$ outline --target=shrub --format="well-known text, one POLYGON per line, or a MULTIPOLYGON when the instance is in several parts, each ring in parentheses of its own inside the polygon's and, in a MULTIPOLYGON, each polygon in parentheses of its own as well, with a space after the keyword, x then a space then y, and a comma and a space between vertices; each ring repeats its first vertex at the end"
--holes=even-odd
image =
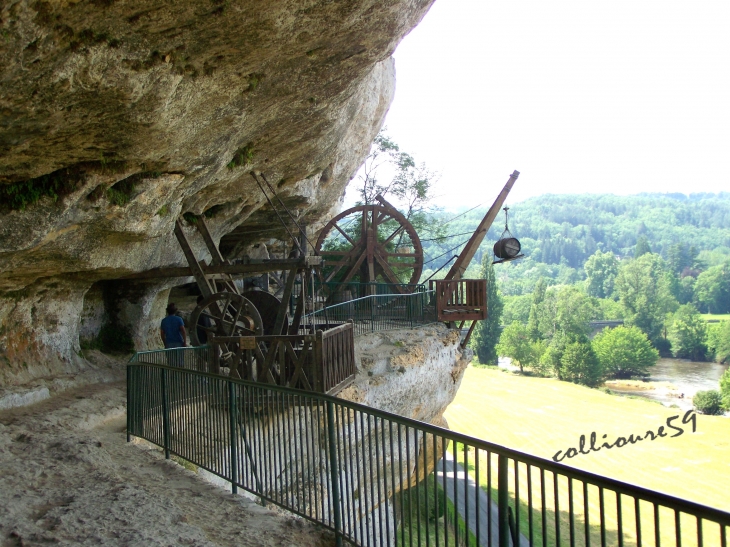
POLYGON ((603 382, 605 375, 600 362, 592 348, 590 342, 579 342, 581 341, 567 344, 561 358, 561 365, 560 370, 562 379, 591 387, 595 387, 603 382))
POLYGON ((626 378, 637 375, 642 376, 649 375, 648 367, 655 366, 660 354, 652 346, 646 335, 636 327, 625 327, 621 326, 614 329, 605 329, 595 337, 592 343, 593 348, 607 375, 618 378, 626 378))
POLYGON ((730 410, 730 368, 724 372, 724 373, 720 379, 720 391, 722 399, 723 408, 726 410, 730 410))
POLYGON ((693 399, 693 405, 698 412, 708 415, 720 415, 723 413, 722 408, 722 400, 721 393, 716 390, 709 390, 707 391, 701 391, 697 392, 693 399))

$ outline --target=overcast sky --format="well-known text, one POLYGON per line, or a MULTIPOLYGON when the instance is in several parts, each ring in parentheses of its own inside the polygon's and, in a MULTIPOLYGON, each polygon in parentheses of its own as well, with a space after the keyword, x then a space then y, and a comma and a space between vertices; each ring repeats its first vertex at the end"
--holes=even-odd
POLYGON ((404 40, 395 53, 397 80, 395 100, 385 121, 390 135, 403 149, 442 175, 437 190, 440 204, 448 208, 492 202, 513 169, 522 172, 508 201, 512 202, 543 193, 607 192, 612 193, 730 191, 730 0, 590 0, 523 1, 438 0, 419 26, 404 40))

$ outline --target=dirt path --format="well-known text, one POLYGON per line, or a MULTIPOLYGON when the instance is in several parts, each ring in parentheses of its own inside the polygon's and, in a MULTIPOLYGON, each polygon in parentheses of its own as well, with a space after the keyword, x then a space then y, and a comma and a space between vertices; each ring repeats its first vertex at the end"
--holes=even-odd
POLYGON ((276 513, 240 496, 235 496, 204 481, 195 474, 164 458, 160 452, 141 444, 125 443, 125 396, 123 383, 88 385, 65 392, 35 405, 0 412, 0 546, 29 546, 53 543, 63 545, 96 545, 295 546, 328 546, 334 544, 331 534, 306 521, 276 513))

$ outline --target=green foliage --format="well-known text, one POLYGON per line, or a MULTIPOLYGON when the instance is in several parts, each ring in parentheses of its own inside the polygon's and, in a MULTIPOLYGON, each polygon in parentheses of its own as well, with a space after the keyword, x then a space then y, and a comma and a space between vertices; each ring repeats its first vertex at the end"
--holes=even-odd
POLYGON ((255 152, 254 151, 254 145, 251 141, 248 144, 240 148, 235 152, 233 157, 227 165, 227 169, 233 169, 237 167, 241 167, 250 164, 253 160, 255 152))
POLYGON ((592 346, 607 376, 618 378, 628 378, 632 376, 649 376, 648 368, 655 365, 659 357, 658 351, 653 347, 644 333, 636 327, 619 327, 612 329, 606 328, 593 339, 592 346))
POLYGON ((612 252, 607 252, 603 253, 598 249, 594 254, 589 257, 584 266, 586 277, 586 291, 589 296, 600 298, 608 298, 613 296, 616 277, 618 273, 618 262, 615 256, 612 252))
POLYGON ((601 384, 605 378, 604 370, 598 358, 592 348, 590 342, 586 341, 581 341, 571 342, 566 345, 561 357, 560 374, 560 378, 564 380, 585 385, 590 387, 594 387, 601 384))
POLYGON ((723 408, 726 410, 730 410, 730 368, 723 373, 723 374, 719 382, 723 408))
POLYGON ((676 309, 678 305, 670 290, 664 262, 657 254, 647 253, 634 260, 627 260, 621 264, 616 282, 616 286, 624 312, 624 319, 627 324, 639 327, 653 343, 660 338, 666 314, 676 309))
POLYGON ((247 92, 251 92, 255 91, 261 82, 264 78, 264 74, 260 73, 253 73, 248 75, 248 86, 246 90, 247 92))
POLYGON ((191 212, 187 212, 182 215, 184 220, 188 223, 188 224, 193 225, 197 223, 197 215, 191 212))
MULTIPOLYGON (((510 205, 510 229, 519 238, 527 258, 498 266, 498 274, 501 292, 506 295, 529 294, 541 277, 545 277, 548 285, 576 283, 585 277, 584 266, 588 258, 598 250, 613 253, 621 263, 633 255, 641 229, 654 252, 671 261, 670 248, 679 243, 685 247, 685 253, 690 256, 699 251, 689 268, 697 272, 730 259, 730 193, 690 195, 645 194, 630 196, 600 195, 543 195, 510 205)), ((486 207, 468 212, 448 224, 448 234, 460 234, 473 231, 486 212, 486 207)), ((436 257, 469 236, 460 237, 424 243, 424 249, 428 257, 436 257)), ((474 259, 480 264, 483 254, 491 254, 491 248, 503 228, 495 222, 474 259)), ((443 221, 452 220, 453 212, 433 215, 443 221)), ((452 255, 448 254, 430 266, 434 271, 452 255)), ((682 280, 683 270, 675 273, 682 280)))
POLYGON ((714 266, 699 274, 694 285, 694 291, 696 298, 702 309, 706 309, 708 313, 730 313, 730 260, 723 264, 714 266))
POLYGON ((596 320, 623 320, 623 308, 620 303, 612 299, 596 299, 595 301, 598 307, 597 311, 596 320))
POLYGON ((539 320, 538 316, 539 308, 545 298, 546 288, 546 282, 544 278, 540 278, 538 281, 532 294, 532 300, 528 318, 528 328, 530 339, 534 341, 540 340, 539 320))
POLYGON ((698 391, 693 398, 693 405, 698 412, 708 415, 719 415, 723 414, 723 401, 721 393, 716 390, 708 390, 706 391, 698 391))
POLYGON ((487 282, 487 306, 488 314, 487 319, 478 322, 474 330, 471 341, 471 346, 475 351, 480 362, 484 364, 497 364, 498 357, 496 347, 500 337, 500 327, 503 305, 501 297, 497 289, 497 285, 494 273, 494 267, 489 257, 485 257, 482 263, 481 275, 487 282))
POLYGON ((157 215, 161 217, 164 217, 168 215, 169 213, 169 209, 168 205, 164 205, 157 211, 157 215))
POLYGON ((517 296, 509 296, 503 297, 504 307, 502 317, 503 324, 507 324, 508 325, 515 321, 518 321, 525 325, 529 322, 530 312, 532 305, 532 295, 519 295, 517 296))
POLYGON ((78 169, 64 168, 39 177, 8 184, 0 184, 0 203, 7 206, 13 210, 23 210, 28 206, 35 203, 44 197, 49 197, 54 202, 59 198, 71 193, 83 182, 84 176, 78 169))
POLYGON ((574 338, 587 336, 589 332, 589 322, 596 314, 594 303, 578 288, 574 286, 562 286, 548 289, 545 294, 545 298, 537 307, 537 318, 540 335, 543 339, 552 339, 558 332, 574 338))
POLYGON ((646 236, 642 235, 637 239, 634 254, 634 258, 638 258, 644 255, 652 252, 646 236))
POLYGON ((673 316, 671 327, 669 331, 669 339, 671 342, 675 357, 690 359, 696 361, 702 361, 706 360, 708 351, 707 342, 707 334, 706 323, 694 306, 689 303, 680 307, 673 316))
POLYGON ((521 372, 524 372, 524 367, 532 368, 536 368, 539 362, 541 355, 541 346, 539 342, 534 342, 530 339, 529 334, 524 324, 515 321, 503 329, 496 349, 499 355, 510 357, 513 363, 519 366, 521 372))
POLYGON ((708 350, 714 357, 715 361, 722 363, 730 362, 730 320, 726 320, 721 322, 707 325, 707 330, 708 350))

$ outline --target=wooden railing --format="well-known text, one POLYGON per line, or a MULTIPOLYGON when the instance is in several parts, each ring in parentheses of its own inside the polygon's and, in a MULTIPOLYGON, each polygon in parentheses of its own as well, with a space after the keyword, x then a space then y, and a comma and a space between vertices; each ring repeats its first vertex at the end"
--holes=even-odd
POLYGON ((228 375, 233 378, 322 393, 335 394, 354 381, 356 370, 354 354, 354 333, 352 321, 328 330, 317 330, 314 334, 244 337, 215 337, 210 341, 214 348, 210 372, 221 375, 222 369, 228 369, 228 375))
POLYGON ((482 320, 487 318, 487 291, 485 279, 462 279, 458 280, 442 280, 430 281, 430 290, 435 285, 437 317, 439 321, 451 321, 482 320))

